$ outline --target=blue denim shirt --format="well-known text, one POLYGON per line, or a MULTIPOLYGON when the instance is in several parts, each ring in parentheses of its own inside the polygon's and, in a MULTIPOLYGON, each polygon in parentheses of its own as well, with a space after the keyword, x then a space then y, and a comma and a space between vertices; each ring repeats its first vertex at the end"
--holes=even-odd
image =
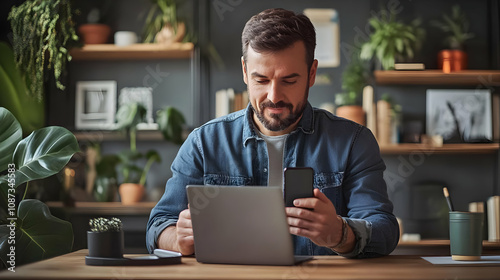
MULTIPOLYGON (((370 130, 365 127, 322 110, 313 108, 308 103, 298 126, 285 140, 283 167, 312 167, 314 171, 314 187, 320 189, 333 203, 338 214, 344 217, 356 236, 356 245, 353 251, 342 256, 349 257, 368 257, 386 255, 392 252, 398 243, 399 231, 396 219, 392 212, 393 206, 388 197, 383 174, 385 166, 380 154, 378 145, 370 130)), ((150 253, 157 247, 157 238, 165 228, 176 223, 180 212, 187 208, 186 185, 268 185, 268 156, 266 142, 255 132, 252 116, 252 108, 248 108, 211 121, 193 131, 181 147, 171 167, 173 175, 167 182, 164 194, 152 211, 147 226, 147 246, 150 253)), ((295 255, 324 255, 337 254, 332 249, 316 245, 307 238, 294 236, 295 255)))

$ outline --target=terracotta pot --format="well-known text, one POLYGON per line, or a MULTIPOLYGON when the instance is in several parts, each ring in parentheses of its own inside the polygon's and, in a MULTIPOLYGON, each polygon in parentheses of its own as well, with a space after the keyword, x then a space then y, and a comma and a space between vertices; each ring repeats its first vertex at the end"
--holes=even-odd
POLYGON ((111 32, 111 28, 109 26, 102 24, 83 24, 78 29, 81 36, 85 44, 103 44, 107 43, 111 32))
POLYGON ((127 205, 134 204, 141 201, 144 195, 144 186, 139 184, 129 183, 122 183, 119 188, 119 192, 121 199, 122 204, 127 205))
POLYGON ((467 69, 467 55, 464 51, 455 49, 446 49, 438 52, 438 68, 443 70, 443 72, 448 73, 454 71, 458 71, 467 69))
POLYGON ((342 106, 337 108, 336 111, 336 115, 353 121, 357 123, 362 125, 366 125, 365 114, 365 113, 362 107, 357 105, 348 105, 346 106, 342 106))

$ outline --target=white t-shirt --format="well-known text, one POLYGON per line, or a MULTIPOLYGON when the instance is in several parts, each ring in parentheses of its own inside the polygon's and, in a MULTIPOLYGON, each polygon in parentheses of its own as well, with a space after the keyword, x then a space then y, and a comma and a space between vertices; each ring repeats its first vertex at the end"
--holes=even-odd
POLYGON ((265 141, 267 145, 269 159, 268 182, 268 186, 275 186, 283 188, 283 161, 284 145, 288 134, 276 136, 268 136, 263 134, 257 130, 259 134, 265 141))

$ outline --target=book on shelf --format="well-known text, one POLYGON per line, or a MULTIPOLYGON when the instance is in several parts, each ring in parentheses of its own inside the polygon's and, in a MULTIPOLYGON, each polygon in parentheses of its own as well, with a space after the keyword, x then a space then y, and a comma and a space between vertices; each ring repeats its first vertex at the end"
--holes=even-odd
POLYGON ((394 69, 397 70, 425 70, 425 65, 422 63, 395 63, 394 65, 394 69))
POLYGON ((231 88, 227 89, 221 89, 216 92, 216 118, 221 117, 233 112, 240 110, 245 109, 249 101, 249 99, 247 91, 241 92, 236 92, 231 88))
POLYGON ((384 145, 390 144, 392 141, 391 113, 391 106, 388 101, 383 100, 379 100, 376 105, 377 123, 376 122, 377 135, 376 137, 379 144, 384 145))
POLYGON ((487 200, 488 232, 488 241, 493 242, 499 242, 500 240, 500 196, 492 196, 487 200))
POLYGON ((374 91, 372 86, 368 85, 364 87, 362 100, 363 108, 366 114, 366 124, 367 128, 371 130, 375 137, 377 136, 377 128, 376 130, 377 119, 376 106, 374 102, 374 91))
POLYGON ((469 212, 478 212, 485 213, 484 202, 473 202, 469 203, 469 212))

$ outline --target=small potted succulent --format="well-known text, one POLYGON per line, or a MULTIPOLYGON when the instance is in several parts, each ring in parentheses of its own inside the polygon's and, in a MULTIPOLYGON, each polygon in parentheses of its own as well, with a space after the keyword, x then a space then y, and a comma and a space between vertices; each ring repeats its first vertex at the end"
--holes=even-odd
POLYGON ((89 253, 89 257, 110 258, 123 258, 124 238, 122 223, 120 219, 114 217, 110 219, 100 217, 98 218, 90 219, 89 223, 90 227, 90 231, 87 232, 87 240, 89 253))

